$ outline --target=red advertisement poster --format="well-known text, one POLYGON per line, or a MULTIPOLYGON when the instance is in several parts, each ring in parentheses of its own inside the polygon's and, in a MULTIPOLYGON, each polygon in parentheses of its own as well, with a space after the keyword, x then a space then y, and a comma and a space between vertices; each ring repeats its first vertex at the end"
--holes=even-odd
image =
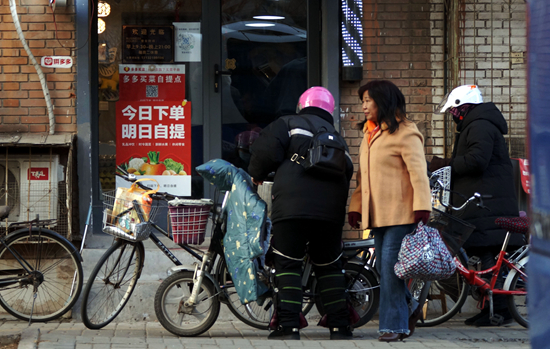
POLYGON ((518 159, 519 161, 521 176, 521 181, 523 189, 525 193, 530 194, 530 182, 529 177, 530 179, 529 168, 529 163, 528 159, 518 159))
MULTIPOLYGON (((141 178, 154 178, 160 185, 159 190, 182 196, 191 196, 191 103, 179 101, 127 101, 119 100, 116 105, 116 132, 117 136, 116 159, 117 165, 141 178)), ((117 186, 129 187, 130 184, 117 177, 117 186)), ((145 185, 155 187, 152 182, 145 185)))
POLYGON ((119 100, 158 101, 181 101, 185 99, 185 65, 126 64, 119 65, 119 100))

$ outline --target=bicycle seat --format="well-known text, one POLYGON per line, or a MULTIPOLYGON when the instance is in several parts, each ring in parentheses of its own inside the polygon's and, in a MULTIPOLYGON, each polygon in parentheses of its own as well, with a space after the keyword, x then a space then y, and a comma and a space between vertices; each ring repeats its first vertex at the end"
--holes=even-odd
POLYGON ((529 219, 526 217, 500 217, 495 220, 495 224, 499 227, 507 230, 513 233, 527 234, 529 229, 529 219))
POLYGON ((9 213, 10 213, 11 209, 9 206, 0 206, 0 220, 2 220, 8 217, 9 213))

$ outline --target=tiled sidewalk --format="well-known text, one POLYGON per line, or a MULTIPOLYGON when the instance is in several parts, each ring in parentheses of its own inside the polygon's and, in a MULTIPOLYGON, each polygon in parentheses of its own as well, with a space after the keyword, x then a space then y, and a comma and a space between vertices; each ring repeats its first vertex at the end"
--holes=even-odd
POLYGON ((415 335, 401 343, 383 343, 377 341, 377 322, 373 321, 354 331, 354 339, 350 341, 330 341, 327 329, 312 325, 301 331, 301 341, 270 341, 266 339, 268 332, 255 329, 237 321, 219 321, 206 333, 198 337, 187 338, 183 337, 178 338, 167 331, 157 322, 113 323, 101 330, 88 330, 81 322, 71 321, 59 321, 42 324, 34 324, 30 326, 22 321, 5 321, 0 326, 0 336, 15 333, 22 333, 19 349, 160 349, 184 348, 205 349, 243 349, 294 348, 298 347, 321 348, 423 348, 530 348, 528 330, 516 324, 505 327, 476 328, 463 325, 463 319, 455 318, 439 326, 428 328, 417 328, 415 335))

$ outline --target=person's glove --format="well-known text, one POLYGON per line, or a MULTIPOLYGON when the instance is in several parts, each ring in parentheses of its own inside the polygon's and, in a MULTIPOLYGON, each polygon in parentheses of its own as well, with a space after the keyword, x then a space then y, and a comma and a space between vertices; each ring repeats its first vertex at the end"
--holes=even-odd
POLYGON ((414 211, 415 216, 414 219, 414 223, 417 224, 418 224, 421 220, 423 224, 427 224, 430 215, 430 211, 420 210, 418 211, 414 211))
POLYGON ((433 156, 430 162, 429 167, 429 171, 433 172, 441 168, 449 165, 451 161, 451 159, 445 158, 440 158, 437 156, 433 156))
POLYGON ((359 229, 360 227, 359 223, 361 220, 361 214, 357 212, 349 212, 348 215, 348 222, 352 228, 359 229))

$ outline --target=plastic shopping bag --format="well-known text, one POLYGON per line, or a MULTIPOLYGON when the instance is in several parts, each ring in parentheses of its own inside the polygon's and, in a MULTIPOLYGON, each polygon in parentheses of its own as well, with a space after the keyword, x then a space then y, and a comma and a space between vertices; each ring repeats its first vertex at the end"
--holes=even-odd
POLYGON ((158 182, 153 179, 144 178, 136 181, 128 188, 119 187, 116 192, 115 199, 112 211, 113 222, 112 223, 124 231, 128 233, 132 232, 136 224, 142 221, 139 217, 137 211, 134 207, 134 201, 136 201, 143 215, 144 222, 146 221, 151 210, 152 199, 149 195, 158 191, 158 182), (139 187, 137 183, 141 181, 152 181, 157 182, 157 188, 153 190, 145 190, 139 187))

